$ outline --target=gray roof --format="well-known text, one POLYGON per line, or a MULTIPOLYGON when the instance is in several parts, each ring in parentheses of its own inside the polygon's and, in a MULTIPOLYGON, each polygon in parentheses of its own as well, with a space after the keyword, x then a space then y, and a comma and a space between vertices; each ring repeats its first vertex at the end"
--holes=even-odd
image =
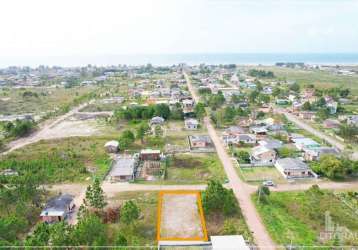
POLYGON ((157 116, 156 116, 151 119, 150 124, 163 124, 165 120, 164 118, 157 116))
POLYGON ((245 133, 244 129, 242 127, 238 126, 232 126, 225 130, 226 133, 231 134, 241 133, 245 133))
POLYGON ((266 147, 266 148, 273 149, 277 149, 282 147, 283 145, 284 144, 280 141, 275 139, 267 139, 259 141, 259 144, 266 147))
POLYGON ((46 206, 43 211, 42 210, 41 216, 50 215, 54 215, 52 214, 58 215, 62 215, 66 210, 73 200, 73 196, 68 194, 64 194, 62 195, 61 195, 54 197, 48 201, 46 206))
POLYGON ((281 159, 278 159, 276 162, 276 164, 280 166, 282 169, 287 170, 305 170, 309 169, 307 165, 302 161, 296 158, 285 158, 281 159))
POLYGON ((129 176, 133 175, 134 169, 136 162, 137 161, 133 158, 126 158, 118 157, 114 163, 110 172, 109 175, 113 177, 114 176, 129 176))
POLYGON ((203 141, 207 143, 212 143, 210 136, 206 135, 190 135, 189 137, 191 142, 196 142, 203 141))
POLYGON ((273 150, 264 146, 255 146, 257 147, 253 147, 252 150, 252 156, 257 157, 262 154, 268 152, 273 151, 273 150))

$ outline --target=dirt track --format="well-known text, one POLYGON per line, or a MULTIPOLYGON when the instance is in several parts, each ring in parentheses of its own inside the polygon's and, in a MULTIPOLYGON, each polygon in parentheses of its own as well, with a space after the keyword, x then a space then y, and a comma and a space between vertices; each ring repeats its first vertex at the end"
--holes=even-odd
MULTIPOLYGON (((81 105, 76 107, 67 113, 57 118, 53 121, 49 123, 45 123, 41 125, 39 129, 30 135, 26 137, 18 139, 13 141, 8 144, 8 150, 2 153, 2 154, 6 154, 30 144, 37 142, 41 140, 56 138, 68 137, 68 135, 64 134, 59 133, 61 132, 56 132, 56 126, 73 115, 74 114, 89 104, 90 103, 85 103, 81 105)), ((79 132, 83 133, 83 128, 81 128, 79 132)), ((70 126, 73 127, 75 126, 70 126)), ((77 128, 72 128, 75 129, 77 128)))

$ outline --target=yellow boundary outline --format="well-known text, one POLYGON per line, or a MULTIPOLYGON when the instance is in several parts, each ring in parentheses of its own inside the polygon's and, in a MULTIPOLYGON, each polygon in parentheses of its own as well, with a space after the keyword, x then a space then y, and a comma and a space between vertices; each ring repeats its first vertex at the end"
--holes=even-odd
POLYGON ((157 241, 208 241, 208 236, 207 232, 205 219, 202 204, 201 195, 200 191, 194 190, 166 190, 164 191, 159 191, 158 198, 157 220, 157 241), (199 212, 202 231, 203 233, 203 237, 199 236, 195 237, 188 237, 184 238, 176 237, 161 237, 160 233, 161 225, 161 219, 163 200, 163 195, 173 195, 194 194, 197 196, 197 204, 199 212))

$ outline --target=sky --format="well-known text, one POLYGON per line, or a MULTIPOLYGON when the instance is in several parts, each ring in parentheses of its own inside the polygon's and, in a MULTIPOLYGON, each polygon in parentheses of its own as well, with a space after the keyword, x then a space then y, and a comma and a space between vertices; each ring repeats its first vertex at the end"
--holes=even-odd
POLYGON ((80 55, 85 56, 125 54, 209 53, 307 53, 358 52, 358 0, 49 0, 1 0, 0 17, 0 57, 13 58, 80 55))

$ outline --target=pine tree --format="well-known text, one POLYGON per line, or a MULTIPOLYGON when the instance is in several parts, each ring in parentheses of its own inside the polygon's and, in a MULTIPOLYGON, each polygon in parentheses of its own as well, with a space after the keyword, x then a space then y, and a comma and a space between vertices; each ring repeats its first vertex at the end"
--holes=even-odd
POLYGON ((88 186, 86 193, 86 199, 89 203, 90 206, 96 209, 103 209, 107 204, 105 200, 104 192, 103 191, 100 185, 100 182, 98 178, 96 178, 92 186, 88 186))

